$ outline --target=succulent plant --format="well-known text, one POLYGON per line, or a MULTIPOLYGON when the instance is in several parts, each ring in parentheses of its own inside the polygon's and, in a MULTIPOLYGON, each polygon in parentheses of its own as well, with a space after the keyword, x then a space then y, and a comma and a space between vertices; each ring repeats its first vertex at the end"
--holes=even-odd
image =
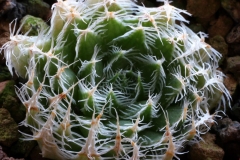
POLYGON ((180 154, 185 144, 190 141, 198 141, 201 134, 206 133, 214 122, 214 118, 220 110, 219 106, 228 106, 231 97, 223 84, 223 73, 218 70, 218 61, 222 56, 205 42, 206 34, 202 33, 195 34, 183 23, 188 21, 181 15, 189 13, 172 6, 165 0, 163 6, 150 8, 138 5, 130 0, 87 0, 83 1, 73 0, 59 1, 53 5, 53 10, 50 28, 39 31, 38 36, 29 36, 28 32, 20 35, 20 29, 16 31, 15 26, 11 31, 11 40, 3 46, 4 53, 9 70, 26 80, 16 92, 26 108, 26 119, 20 124, 30 127, 33 133, 32 135, 23 133, 27 140, 36 140, 41 148, 42 156, 53 159, 70 159, 74 160, 91 159, 161 159, 168 160, 180 154))

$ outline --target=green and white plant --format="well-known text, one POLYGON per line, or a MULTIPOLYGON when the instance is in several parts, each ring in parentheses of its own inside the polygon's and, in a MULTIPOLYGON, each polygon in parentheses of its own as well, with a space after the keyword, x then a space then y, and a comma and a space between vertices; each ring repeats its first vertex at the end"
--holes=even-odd
POLYGON ((158 159, 169 160, 181 153, 181 150, 188 141, 198 141, 200 134, 206 133, 214 122, 215 113, 211 115, 210 111, 221 105, 226 106, 230 101, 230 96, 223 83, 223 73, 218 70, 218 61, 222 56, 205 42, 206 34, 202 33, 196 34, 182 23, 187 22, 181 14, 190 14, 185 11, 171 6, 168 1, 164 0, 164 5, 156 8, 149 8, 141 6, 130 0, 59 0, 53 6, 50 28, 39 31, 38 36, 28 36, 28 32, 20 35, 20 29, 15 33, 15 27, 11 32, 10 40, 2 47, 10 73, 14 72, 27 81, 17 91, 18 96, 26 108, 26 119, 20 124, 30 127, 33 133, 32 135, 23 133, 27 140, 36 140, 41 148, 43 157, 60 160, 65 159, 77 160, 98 159, 158 159))

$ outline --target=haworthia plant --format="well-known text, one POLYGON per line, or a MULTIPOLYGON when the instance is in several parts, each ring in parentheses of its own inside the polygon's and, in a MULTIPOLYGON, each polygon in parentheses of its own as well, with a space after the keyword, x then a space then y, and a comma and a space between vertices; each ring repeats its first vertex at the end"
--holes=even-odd
POLYGON ((205 42, 206 35, 202 33, 196 34, 183 24, 187 22, 182 15, 188 13, 172 6, 165 0, 162 6, 154 8, 141 7, 131 0, 59 0, 53 6, 51 24, 48 29, 40 30, 37 36, 29 36, 28 32, 20 35, 20 29, 15 32, 15 27, 11 32, 11 40, 2 47, 10 73, 15 73, 27 81, 17 90, 18 96, 26 108, 26 119, 20 124, 30 127, 33 132, 32 136, 24 133, 26 140, 36 140, 41 148, 43 157, 59 160, 64 159, 79 160, 96 159, 158 159, 169 160, 178 155, 188 141, 197 141, 202 133, 206 133, 214 122, 214 116, 218 115, 209 113, 219 106, 227 106, 231 98, 223 83, 223 73, 218 70, 218 61, 222 56, 205 42))

